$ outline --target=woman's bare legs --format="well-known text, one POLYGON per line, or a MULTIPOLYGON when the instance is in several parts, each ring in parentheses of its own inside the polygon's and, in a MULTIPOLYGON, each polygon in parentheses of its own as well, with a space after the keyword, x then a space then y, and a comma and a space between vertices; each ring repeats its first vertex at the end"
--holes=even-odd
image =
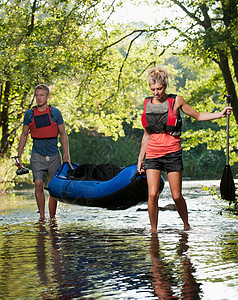
POLYGON ((173 200, 174 200, 176 207, 177 210, 184 224, 184 228, 185 230, 189 229, 190 226, 188 222, 188 215, 187 206, 185 201, 182 195, 182 171, 178 172, 171 172, 167 174, 171 192, 173 200))
MULTIPOLYGON (((156 232, 158 224, 158 217, 159 209, 158 207, 159 191, 161 172, 160 170, 147 169, 146 173, 147 177, 148 187, 148 210, 151 227, 151 232, 156 232)), ((187 206, 185 201, 182 195, 182 171, 180 172, 171 172, 167 174, 169 182, 172 197, 175 203, 178 212, 182 220, 184 225, 184 229, 188 229, 190 226, 188 222, 188 215, 187 206)))
POLYGON ((151 232, 155 232, 157 231, 158 221, 158 213, 159 211, 158 206, 159 190, 160 184, 161 172, 160 170, 148 169, 146 172, 148 187, 148 210, 151 227, 151 232))

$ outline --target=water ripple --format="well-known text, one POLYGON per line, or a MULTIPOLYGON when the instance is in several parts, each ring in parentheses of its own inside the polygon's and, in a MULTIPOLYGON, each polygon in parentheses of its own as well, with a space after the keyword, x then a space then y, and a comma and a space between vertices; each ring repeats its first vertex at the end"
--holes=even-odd
MULTIPOLYGON (((219 210, 226 205, 220 200, 213 201, 210 195, 199 188, 201 184, 196 183, 194 188, 190 182, 184 192, 188 202, 190 220, 193 225, 193 230, 185 234, 181 229, 181 222, 176 211, 161 211, 159 218, 159 232, 156 236, 149 233, 149 222, 145 203, 124 211, 110 211, 103 209, 72 206, 61 204, 59 208, 56 221, 39 222, 34 199, 26 193, 14 195, 8 194, 6 199, 0 199, 0 299, 136 299, 211 299, 222 300, 226 294, 226 299, 237 299, 238 270, 237 265, 238 219, 227 213, 219 214, 219 210), (214 299, 214 290, 219 293, 214 299)), ((160 202, 160 207, 171 203, 167 186, 160 202)))

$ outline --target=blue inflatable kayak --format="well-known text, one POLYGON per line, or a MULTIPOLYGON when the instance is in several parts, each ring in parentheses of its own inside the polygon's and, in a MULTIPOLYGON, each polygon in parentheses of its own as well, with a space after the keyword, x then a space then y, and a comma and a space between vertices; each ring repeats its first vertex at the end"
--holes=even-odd
MULTIPOLYGON (((63 163, 58 169, 49 183, 48 188, 49 193, 55 200, 71 204, 105 208, 110 209, 126 209, 141 202, 146 202, 148 198, 148 191, 146 175, 137 173, 137 164, 130 165, 124 168, 114 167, 116 166, 108 164, 96 165, 86 164, 82 165, 72 164, 74 170, 71 169, 68 163, 63 163)), ((162 192, 164 185, 164 180, 161 175, 160 192, 162 192)))

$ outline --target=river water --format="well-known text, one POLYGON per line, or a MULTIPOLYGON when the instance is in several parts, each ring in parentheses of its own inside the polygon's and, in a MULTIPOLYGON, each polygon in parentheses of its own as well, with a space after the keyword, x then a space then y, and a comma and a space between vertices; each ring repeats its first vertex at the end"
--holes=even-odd
MULTIPOLYGON (((194 229, 186 233, 182 231, 182 223, 176 211, 161 210, 159 216, 159 235, 150 235, 149 230, 149 222, 145 204, 141 204, 123 211, 111 211, 104 209, 83 207, 60 203, 58 210, 56 221, 39 222, 33 190, 14 191, 0 197, 0 299, 188 299, 210 299, 215 300, 238 299, 238 254, 237 250, 238 234, 238 218, 225 211, 228 203, 211 196, 209 191, 203 191, 202 184, 211 187, 220 185, 218 181, 185 181, 183 185, 183 192, 188 205, 190 222, 194 229)), ((172 202, 167 181, 159 202, 160 208, 172 202)))

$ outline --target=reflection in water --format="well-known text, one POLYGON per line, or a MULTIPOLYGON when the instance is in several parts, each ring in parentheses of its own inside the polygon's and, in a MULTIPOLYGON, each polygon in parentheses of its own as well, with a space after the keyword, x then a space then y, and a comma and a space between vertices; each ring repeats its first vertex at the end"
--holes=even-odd
POLYGON ((178 253, 181 265, 180 270, 181 268, 181 275, 183 282, 182 289, 182 293, 183 299, 200 299, 199 294, 201 292, 200 288, 200 284, 197 283, 193 274, 195 273, 195 269, 193 265, 192 264, 187 252, 189 248, 187 244, 188 240, 188 234, 184 232, 181 236, 178 246, 178 253))
POLYGON ((150 251, 151 259, 153 267, 152 270, 153 276, 152 286, 153 286, 155 295, 161 300, 170 299, 192 299, 190 300, 200 299, 199 294, 201 291, 198 284, 192 274, 196 271, 192 265, 187 253, 188 249, 187 241, 188 235, 187 233, 182 233, 179 242, 177 246, 177 252, 178 256, 176 260, 171 264, 167 262, 168 258, 163 255, 159 245, 159 240, 157 234, 152 234, 151 238, 150 251), (178 295, 174 295, 173 287, 181 288, 181 298, 178 298, 178 295), (176 266, 179 268, 178 275, 175 274, 176 266))
POLYGON ((71 228, 71 231, 60 231, 55 221, 49 223, 48 231, 44 223, 40 221, 37 237, 37 267, 38 273, 42 286, 49 287, 41 292, 42 299, 51 299, 53 294, 55 298, 68 297, 68 299, 82 297, 87 297, 91 294, 93 299, 104 296, 105 299, 108 293, 112 298, 120 291, 126 291, 132 298, 133 290, 140 291, 141 295, 134 298, 139 298, 146 294, 146 298, 169 299, 200 299, 199 295, 201 291, 193 275, 195 271, 188 256, 187 233, 180 234, 177 246, 175 244, 175 257, 171 262, 171 257, 166 257, 163 253, 159 244, 158 235, 144 236, 144 241, 138 236, 125 234, 124 238, 118 235, 114 232, 93 232, 71 228), (147 250, 149 250, 151 261, 145 261, 147 250), (155 293, 149 290, 151 285, 155 293), (145 246, 143 251, 141 247, 144 243, 145 246), (151 276, 151 265, 152 267, 152 279, 151 276))
POLYGON ((125 289, 132 290, 136 288, 141 289, 140 284, 144 281, 143 276, 140 271, 143 265, 145 251, 140 252, 140 247, 143 246, 143 242, 137 246, 131 246, 136 239, 137 242, 139 237, 128 236, 126 233, 125 239, 114 232, 108 232, 86 229, 79 229, 72 227, 60 231, 56 222, 50 222, 48 230, 45 223, 40 222, 37 237, 37 268, 43 291, 41 295, 42 299, 53 299, 53 294, 56 299, 79 299, 83 298, 92 299, 102 297, 111 299, 115 294, 120 293, 121 289, 125 289), (134 267, 135 263, 140 266, 139 270, 134 267))
POLYGON ((152 234, 151 239, 150 251, 152 264, 153 266, 152 270, 153 276, 152 286, 153 286, 155 293, 158 297, 158 298, 163 300, 166 299, 176 299, 176 297, 173 297, 172 286, 173 286, 171 270, 168 269, 168 265, 162 258, 161 249, 160 251, 159 244, 158 235, 156 234, 152 234))
POLYGON ((61 255, 60 250, 60 244, 59 239, 57 234, 58 228, 56 220, 50 220, 49 225, 49 234, 44 221, 39 221, 39 227, 37 237, 37 268, 40 281, 42 285, 50 285, 51 289, 50 293, 46 291, 42 291, 42 299, 52 299, 52 287, 54 287, 54 293, 57 292, 59 286, 62 281, 63 272, 61 255), (49 244, 48 241, 48 236, 49 238, 49 244))
POLYGON ((36 248, 37 258, 37 268, 40 281, 44 284, 47 283, 48 279, 48 277, 46 271, 47 260, 46 249, 46 231, 45 226, 43 222, 39 222, 39 228, 37 236, 37 244, 36 248))
POLYGON ((144 261, 145 251, 140 251, 144 243, 138 244, 138 240, 139 236, 128 236, 128 233, 124 238, 116 232, 109 232, 86 229, 80 229, 72 228, 58 231, 55 226, 51 226, 50 236, 55 240, 60 240, 60 244, 52 243, 51 258, 50 263, 55 265, 54 270, 54 276, 57 280, 58 285, 57 290, 57 297, 79 298, 84 297, 91 299, 102 297, 112 299, 113 295, 120 294, 123 289, 130 291, 134 289, 141 289, 140 285, 144 280, 144 272, 141 272, 144 261), (139 268, 135 268, 135 262, 139 268))
MULTIPOLYGON (((192 299, 214 299, 214 288, 217 293, 216 300, 233 299, 238 299, 238 293, 237 289, 238 279, 237 266, 238 220, 227 214, 218 214, 221 208, 214 203, 209 195, 193 187, 184 191, 190 210, 190 219, 195 228, 193 232, 185 233, 177 231, 181 224, 176 212, 170 211, 161 212, 160 217, 161 226, 158 235, 150 235, 146 228, 143 224, 148 220, 147 212, 142 211, 138 212, 136 207, 123 211, 114 211, 65 205, 61 204, 56 221, 38 222, 34 193, 28 197, 15 195, 11 200, 10 194, 0 201, 0 300, 33 299, 100 299, 104 300, 125 299, 192 299)), ((161 197, 159 205, 164 206, 169 203, 165 188, 165 198, 161 197)))

